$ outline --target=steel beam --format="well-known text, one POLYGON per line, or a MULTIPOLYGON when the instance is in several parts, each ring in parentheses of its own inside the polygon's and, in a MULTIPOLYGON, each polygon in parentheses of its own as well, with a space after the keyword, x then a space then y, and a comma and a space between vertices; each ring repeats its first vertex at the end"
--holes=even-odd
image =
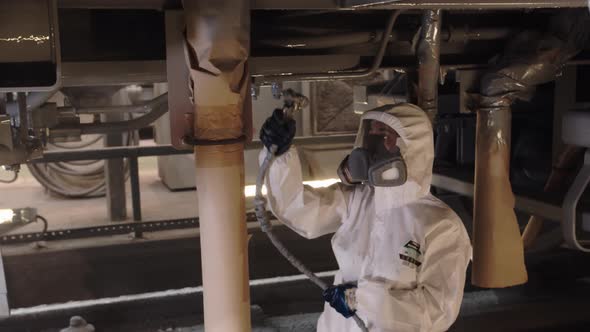
POLYGON ((49 152, 44 154, 42 158, 30 160, 29 163, 63 162, 85 160, 124 158, 132 156, 144 157, 149 156, 184 154, 191 153, 191 151, 177 150, 169 145, 164 145, 160 146, 134 147, 119 147, 99 149, 93 149, 73 151, 69 151, 49 152))
MULTIPOLYGON (((81 227, 62 229, 55 229, 44 232, 32 232, 9 234, 0 236, 0 245, 32 244, 39 241, 48 241, 46 242, 67 240, 97 238, 108 236, 121 235, 127 235, 135 232, 139 229, 142 232, 157 232, 169 230, 178 230, 183 229, 198 228, 199 224, 199 217, 190 218, 140 222, 131 222, 119 223, 115 225, 110 224, 86 227, 81 227)), ((247 221, 253 222, 257 220, 252 212, 246 216, 247 221)))
POLYGON ((346 8, 363 9, 459 9, 463 10, 494 9, 514 9, 537 8, 575 8, 587 6, 587 0, 524 0, 520 1, 516 0, 476 0, 472 1, 460 0, 434 0, 420 1, 376 0, 343 0, 342 7, 346 8))
MULTIPOLYGON (((523 212, 540 216, 548 220, 561 221, 562 217, 562 210, 560 206, 555 205, 530 198, 519 195, 515 195, 515 208, 523 212)), ((474 187, 473 183, 454 178, 443 174, 433 174, 432 186, 437 187, 452 192, 469 197, 474 197, 474 187)))
MULTIPOLYGON (((170 145, 162 145, 160 146, 123 147, 88 150, 69 151, 49 152, 44 154, 42 158, 30 160, 30 163, 65 162, 71 161, 105 159, 124 158, 134 156, 140 157, 155 156, 185 154, 193 153, 191 150, 178 150, 170 145)), ((334 135, 332 136, 324 136, 298 137, 294 139, 294 144, 298 146, 314 145, 321 144, 325 145, 336 144, 353 144, 355 139, 355 135, 334 135)), ((257 149, 261 149, 263 146, 261 142, 257 140, 248 143, 244 146, 246 150, 257 149)))
MULTIPOLYGON (((251 5, 251 10, 329 10, 372 9, 512 9, 535 8, 566 8, 587 7, 587 0, 477 0, 470 1, 460 0, 434 0, 420 1, 416 0, 408 1, 384 0, 343 0, 339 1, 331 0, 252 0, 251 5)), ((149 9, 160 10, 165 7, 169 9, 178 9, 182 7, 180 1, 153 0, 144 1, 138 0, 58 0, 58 8, 121 9, 149 9)))
POLYGON ((106 61, 102 62, 98 61, 88 62, 66 62, 62 63, 62 87, 98 86, 142 84, 166 82, 166 64, 165 60, 155 60, 153 61, 106 61))
MULTIPOLYGON (((142 222, 141 205, 141 195, 139 177, 139 173, 138 158, 135 156, 128 159, 129 163, 130 180, 132 196, 132 204, 133 218, 134 222, 142 222)), ((143 234, 140 228, 136 228, 133 235, 137 238, 142 238, 143 234)))
MULTIPOLYGON (((62 62, 62 82, 64 87, 124 85, 167 82, 166 73, 166 60, 157 60, 155 61, 89 62, 62 62)), ((250 71, 254 81, 258 83, 267 81, 266 76, 283 74, 284 77, 275 81, 287 81, 289 75, 311 71, 327 71, 342 70, 357 66, 359 62, 359 55, 341 55, 317 56, 286 56, 264 57, 251 57, 250 71)), ((488 64, 482 63, 451 64, 440 63, 443 70, 486 68, 488 64)), ((569 65, 588 65, 590 61, 586 59, 568 61, 569 65)), ((388 66, 381 69, 400 69, 407 70, 413 66, 388 66)))
MULTIPOLYGON (((123 158, 105 160, 104 168, 106 188, 107 212, 111 221, 122 221, 127 219, 125 185, 125 167, 123 158)), ((112 133, 104 136, 104 147, 112 147, 123 146, 123 134, 119 133, 112 133)), ((102 118, 103 122, 112 122, 125 120, 125 114, 121 113, 104 114, 102 118)))

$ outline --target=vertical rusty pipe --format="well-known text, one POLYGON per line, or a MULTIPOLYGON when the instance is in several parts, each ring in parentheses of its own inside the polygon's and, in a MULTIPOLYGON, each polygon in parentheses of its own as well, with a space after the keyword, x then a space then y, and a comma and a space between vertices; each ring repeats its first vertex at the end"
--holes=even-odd
POLYGON ((438 105, 438 89, 440 69, 441 20, 442 18, 442 12, 439 8, 438 10, 425 10, 423 16, 419 42, 417 47, 418 71, 418 104, 427 114, 433 124, 436 117, 438 105))
POLYGON ((186 38, 194 104, 194 138, 198 141, 208 141, 214 145, 195 146, 196 181, 200 222, 200 234, 202 259, 204 315, 205 331, 210 332, 247 332, 251 330, 249 296, 247 235, 245 223, 244 180, 244 143, 235 143, 235 139, 249 134, 251 107, 249 88, 250 78, 247 63, 249 52, 250 22, 249 2, 237 0, 184 1, 186 25, 186 38), (221 145, 223 140, 232 140, 235 144, 221 145))

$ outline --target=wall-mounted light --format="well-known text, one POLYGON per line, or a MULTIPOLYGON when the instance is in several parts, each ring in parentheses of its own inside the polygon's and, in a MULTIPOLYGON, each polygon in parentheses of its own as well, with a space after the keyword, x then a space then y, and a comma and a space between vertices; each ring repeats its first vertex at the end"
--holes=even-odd
POLYGON ((2 224, 12 222, 14 214, 14 211, 11 209, 0 209, 0 224, 2 224))
POLYGON ((34 208, 28 208, 10 209, 0 209, 0 234, 7 232, 16 228, 24 226, 37 220, 37 210, 34 208))

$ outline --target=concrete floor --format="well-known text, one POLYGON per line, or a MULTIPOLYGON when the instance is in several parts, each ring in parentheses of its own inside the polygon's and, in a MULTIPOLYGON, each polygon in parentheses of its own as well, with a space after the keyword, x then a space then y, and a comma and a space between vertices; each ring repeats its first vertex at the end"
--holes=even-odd
MULTIPOLYGON (((0 209, 30 207, 37 208, 39 214, 45 217, 48 221, 50 230, 58 229, 84 227, 111 223, 108 217, 105 198, 73 199, 67 199, 51 195, 33 178, 27 168, 23 166, 17 181, 10 184, 0 184, 0 209)), ((160 180, 157 171, 157 161, 156 157, 139 158, 142 216, 145 221, 194 217, 198 214, 196 202, 196 190, 171 192, 160 180)), ((42 230, 42 224, 33 223, 11 233, 34 232, 42 230)), ((127 180, 127 221, 132 221, 131 201, 129 185, 127 180)), ((0 170, 0 177, 7 178, 5 172, 0 170)))
MULTIPOLYGON (((497 331, 516 332, 539 332, 588 331, 590 325, 587 311, 590 288, 585 278, 558 285, 547 284, 534 286, 530 285, 494 290, 479 290, 466 292, 458 319, 448 332, 493 332, 497 331)), ((204 332, 202 321, 202 313, 191 311, 188 293, 177 297, 169 294, 155 298, 150 302, 143 301, 129 302, 127 306, 111 307, 110 311, 94 306, 94 310, 102 310, 108 315, 97 321, 92 319, 92 310, 85 313, 76 313, 88 318, 97 327, 97 331, 130 332, 204 332), (122 321, 115 325, 113 319, 122 321)), ((320 313, 303 311, 281 315, 266 315, 262 307, 252 305, 252 332, 314 332, 320 313)), ((58 332, 60 328, 22 329, 17 325, 12 325, 14 332, 58 332)), ((26 324, 29 317, 33 322, 43 317, 38 313, 32 316, 31 312, 21 317, 21 323, 26 324)), ((68 318, 63 316, 66 312, 57 313, 61 318, 58 322, 59 326, 67 324, 68 318)), ((285 291, 280 301, 286 303, 294 295, 285 291)), ((51 314, 44 319, 55 324, 55 320, 50 319, 51 314)))
MULTIPOLYGON (((301 314, 295 315, 274 317, 266 318, 258 322, 253 322, 251 332, 312 332, 316 331, 316 325, 320 315, 320 313, 308 313, 306 314, 301 314)), ((198 325, 200 326, 177 328, 160 329, 158 332, 205 332, 204 325, 198 325)))

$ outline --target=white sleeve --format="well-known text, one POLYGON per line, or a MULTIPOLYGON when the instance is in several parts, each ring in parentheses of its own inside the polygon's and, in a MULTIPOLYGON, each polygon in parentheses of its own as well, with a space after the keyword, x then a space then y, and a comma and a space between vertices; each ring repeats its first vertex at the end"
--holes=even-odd
MULTIPOLYGON (((267 196, 270 208, 274 215, 282 222, 302 236, 310 239, 335 232, 341 224, 348 212, 348 198, 351 192, 338 183, 326 188, 312 188, 308 186, 304 186, 300 161, 296 148, 291 146, 290 150, 274 159, 269 169, 265 182, 267 189, 267 196)), ((263 148, 259 156, 260 165, 266 156, 267 150, 263 148)))
POLYGON ((467 266, 471 257, 471 245, 465 230, 461 227, 453 227, 453 229, 444 230, 438 234, 431 234, 427 237, 425 255, 421 270, 418 275, 417 285, 415 289, 393 289, 385 282, 381 280, 360 280, 356 293, 357 309, 372 323, 384 330, 400 332, 407 331, 426 331, 431 332, 447 331, 457 318, 462 300, 467 266))

